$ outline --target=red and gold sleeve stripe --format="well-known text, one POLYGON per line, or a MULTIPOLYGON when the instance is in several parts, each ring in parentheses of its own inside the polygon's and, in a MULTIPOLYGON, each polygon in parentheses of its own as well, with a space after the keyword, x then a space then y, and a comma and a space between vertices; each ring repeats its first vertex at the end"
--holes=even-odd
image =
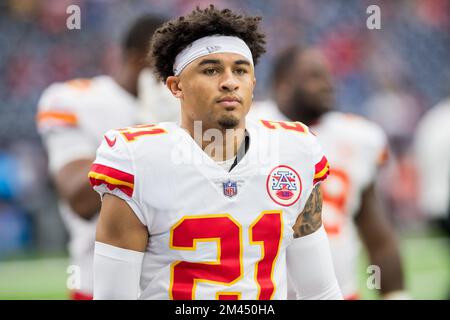
POLYGON ((323 156, 321 160, 315 166, 315 173, 313 183, 314 185, 319 182, 325 180, 329 174, 330 170, 329 162, 325 156, 323 156))
POLYGON ((78 119, 76 115, 76 114, 70 112, 56 111, 43 111, 38 113, 36 117, 36 121, 38 125, 41 125, 47 122, 57 123, 58 124, 68 126, 77 126, 78 124, 78 119))
POLYGON ((130 197, 132 196, 134 188, 134 176, 131 174, 100 164, 93 164, 90 171, 88 175, 90 182, 93 187, 98 186, 104 184, 110 190, 118 189, 130 197))

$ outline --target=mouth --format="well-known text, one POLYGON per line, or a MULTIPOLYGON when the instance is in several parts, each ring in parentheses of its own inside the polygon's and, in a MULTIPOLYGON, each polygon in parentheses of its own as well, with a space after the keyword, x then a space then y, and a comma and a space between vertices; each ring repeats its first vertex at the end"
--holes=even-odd
POLYGON ((228 108, 234 109, 234 107, 239 106, 237 105, 241 104, 241 99, 237 98, 239 97, 224 97, 217 100, 217 103, 224 107, 228 108))

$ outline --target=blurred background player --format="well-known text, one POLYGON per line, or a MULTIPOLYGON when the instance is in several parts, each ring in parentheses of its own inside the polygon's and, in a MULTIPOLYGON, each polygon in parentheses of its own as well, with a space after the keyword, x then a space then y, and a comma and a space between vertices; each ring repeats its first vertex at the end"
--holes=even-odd
POLYGON ((385 298, 405 298, 402 268, 394 231, 384 214, 377 199, 375 183, 379 166, 386 160, 387 150, 386 136, 376 124, 355 115, 334 111, 334 87, 330 69, 326 59, 319 50, 312 48, 291 47, 280 54, 275 62, 272 76, 273 100, 257 103, 250 112, 254 118, 285 121, 300 121, 308 125, 317 136, 330 161, 331 173, 329 179, 322 184, 324 198, 323 211, 323 219, 330 241, 336 273, 345 299, 358 299, 357 259, 359 252, 358 232, 368 252, 371 264, 381 267, 381 292, 385 298))
POLYGON ((92 264, 96 222, 101 203, 97 193, 91 189, 87 175, 104 132, 109 129, 163 120, 178 120, 178 110, 177 101, 170 94, 166 94, 167 89, 145 69, 147 48, 153 33, 164 21, 162 17, 146 15, 135 21, 126 34, 122 42, 123 57, 118 72, 112 75, 102 75, 87 79, 76 79, 61 83, 54 83, 45 90, 38 104, 37 125, 48 154, 49 169, 60 198, 60 211, 70 234, 69 250, 71 257, 71 264, 80 267, 80 288, 71 292, 72 299, 92 299, 92 264), (158 108, 170 110, 159 114, 164 115, 157 119, 152 112, 158 108), (148 105, 150 96, 152 104, 148 105), (143 91, 145 96, 142 102, 143 91))
MULTIPOLYGON (((420 122, 415 135, 414 148, 419 180, 419 203, 422 210, 431 223, 438 226, 444 231, 448 241, 450 238, 450 129, 449 125, 450 121, 450 98, 446 98, 433 108, 427 112, 420 122)), ((447 299, 450 299, 450 287, 449 289, 447 299)))

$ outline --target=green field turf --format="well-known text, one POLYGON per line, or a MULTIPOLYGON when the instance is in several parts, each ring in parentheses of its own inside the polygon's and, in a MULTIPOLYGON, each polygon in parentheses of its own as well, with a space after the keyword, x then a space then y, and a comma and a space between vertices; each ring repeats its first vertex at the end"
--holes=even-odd
MULTIPOLYGON (((450 281, 450 260, 448 256, 448 244, 440 237, 410 237, 401 239, 401 247, 405 269, 407 286, 413 298, 418 299, 445 299, 449 293, 450 281)), ((30 259, 15 261, 0 262, 0 300, 9 299, 67 299, 66 283, 68 275, 66 271, 68 261, 66 257, 52 258, 30 259)), ((371 299, 377 298, 376 292, 367 289, 365 285, 367 277, 365 257, 361 255, 359 270, 362 298, 371 299)))
MULTIPOLYGON (((408 290, 413 299, 435 299, 439 300, 448 298, 450 287, 450 269, 449 246, 448 242, 443 238, 431 238, 409 238, 401 240, 401 252, 405 270, 405 283, 408 290)), ((360 259, 359 269, 360 289, 364 299, 373 299, 377 298, 377 293, 372 290, 367 289, 366 282, 368 275, 366 272, 367 264, 366 256, 362 255, 360 259)))

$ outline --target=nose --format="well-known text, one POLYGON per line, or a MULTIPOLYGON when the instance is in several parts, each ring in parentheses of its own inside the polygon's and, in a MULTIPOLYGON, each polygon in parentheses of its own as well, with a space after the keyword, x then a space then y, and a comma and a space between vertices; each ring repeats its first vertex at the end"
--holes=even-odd
POLYGON ((228 71, 223 73, 220 84, 220 87, 222 91, 232 92, 236 91, 239 87, 239 82, 238 80, 231 70, 228 71))

